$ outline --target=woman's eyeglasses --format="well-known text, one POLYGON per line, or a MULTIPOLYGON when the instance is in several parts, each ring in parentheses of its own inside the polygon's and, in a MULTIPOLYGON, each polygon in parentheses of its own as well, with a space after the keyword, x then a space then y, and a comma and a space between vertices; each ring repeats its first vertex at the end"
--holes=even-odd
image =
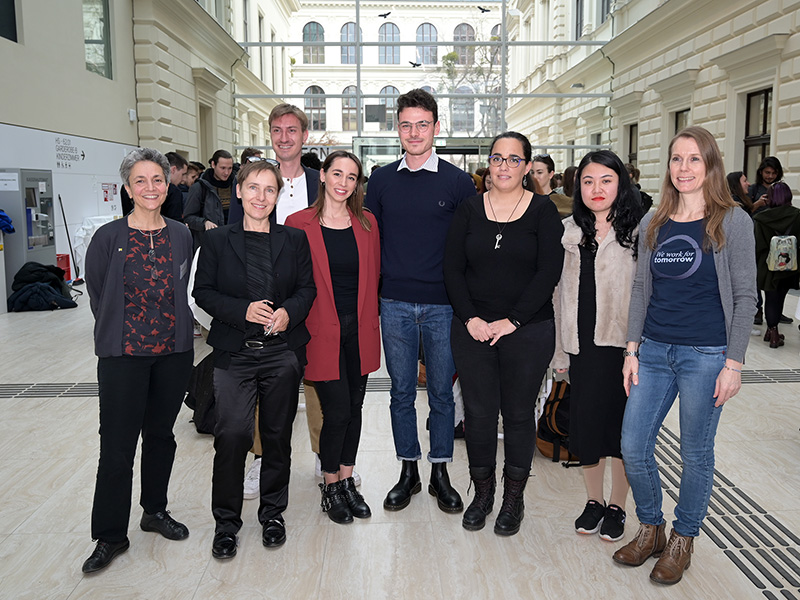
POLYGON ((524 162, 524 159, 518 156, 514 155, 505 158, 498 154, 490 155, 488 159, 490 165, 498 167, 502 165, 505 161, 509 168, 517 168, 520 164, 524 162))
POLYGON ((151 281, 158 281, 159 275, 155 268, 156 260, 155 254, 155 250, 151 248, 148 252, 148 258, 151 264, 151 270, 150 268, 151 276, 151 281))

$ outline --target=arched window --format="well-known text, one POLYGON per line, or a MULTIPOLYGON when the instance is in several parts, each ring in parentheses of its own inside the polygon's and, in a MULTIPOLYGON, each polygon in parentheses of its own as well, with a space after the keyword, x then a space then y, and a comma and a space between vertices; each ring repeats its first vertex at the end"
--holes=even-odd
MULTIPOLYGON (((303 42, 324 42, 324 28, 318 23, 313 21, 306 24, 303 28, 303 42)), ((324 46, 303 46, 303 60, 304 64, 324 64, 324 46)))
POLYGON ((305 94, 319 96, 318 98, 306 98, 304 108, 309 121, 309 130, 322 131, 326 130, 326 102, 323 89, 318 86, 310 86, 305 90, 305 94))
POLYGON ((435 89, 430 86, 426 85, 419 88, 435 96, 436 92, 435 89))
POLYGON ((342 131, 352 131, 357 130, 358 118, 356 93, 357 89, 356 86, 351 85, 344 88, 342 94, 347 96, 342 99, 342 131))
MULTIPOLYGON (((416 62, 427 65, 436 65, 438 60, 437 46, 433 46, 417 45, 417 51, 416 62)), ((435 26, 429 23, 423 23, 417 28, 416 37, 416 42, 436 42, 438 38, 437 35, 437 30, 435 26)))
MULTIPOLYGON (((384 45, 386 46, 379 46, 379 64, 400 64, 400 46, 384 45)), ((379 30, 379 42, 400 42, 400 37, 399 29, 394 23, 384 23, 379 30)))
MULTIPOLYGON (((356 42, 356 24, 353 22, 349 22, 341 27, 341 42, 356 42)), ((352 46, 341 46, 341 64, 356 64, 356 48, 352 46)), ((363 62, 363 55, 360 61, 363 62)))
MULTIPOLYGON (((465 22, 457 26, 454 31, 454 41, 460 41, 464 42, 475 41, 475 31, 473 27, 465 22)), ((474 63, 475 51, 473 46, 456 46, 456 52, 458 55, 458 65, 470 65, 474 63)))
POLYGON ((385 122, 380 125, 380 130, 392 131, 396 129, 396 116, 395 114, 396 100, 400 93, 397 87, 391 86, 386 86, 380 90, 381 97, 379 103, 386 106, 386 117, 385 122))
MULTIPOLYGON (((470 132, 474 130, 474 98, 459 99, 455 98, 451 100, 452 104, 452 127, 453 131, 470 132)), ((472 90, 467 86, 459 86, 454 93, 458 94, 472 94, 472 90)))
MULTIPOLYGON (((495 46, 490 49, 492 60, 492 65, 500 65, 502 61, 502 56, 501 54, 502 50, 502 46, 495 46)), ((501 41, 501 25, 497 24, 492 28, 491 33, 490 41, 501 41)))

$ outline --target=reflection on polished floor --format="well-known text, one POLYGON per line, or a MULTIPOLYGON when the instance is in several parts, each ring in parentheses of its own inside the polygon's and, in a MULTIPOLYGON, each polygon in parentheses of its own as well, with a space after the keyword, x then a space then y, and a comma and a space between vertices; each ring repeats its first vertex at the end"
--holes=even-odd
MULTIPOLYGON (((0 398, 0 599, 140 598, 144 599, 315 598, 464 598, 800 598, 800 341, 797 324, 782 326, 787 345, 774 351, 753 335, 741 393, 724 410, 717 440, 717 474, 713 500, 703 535, 697 540, 693 561, 682 582, 668 589, 648 581, 652 561, 637 569, 619 567, 610 558, 617 545, 574 533, 572 524, 585 503, 582 479, 578 469, 566 469, 537 455, 526 495, 526 516, 519 534, 509 538, 496 537, 491 526, 473 534, 462 529, 459 516, 442 513, 424 489, 403 512, 384 512, 381 501, 400 471, 393 452, 384 369, 373 376, 365 407, 364 429, 357 467, 364 480, 362 492, 374 511, 371 519, 336 526, 322 513, 304 416, 300 413, 295 423, 290 505, 286 515, 289 539, 284 547, 271 551, 262 546, 255 501, 246 501, 239 553, 235 559, 220 563, 210 556, 213 525, 210 509, 212 437, 196 433, 184 406, 175 428, 179 446, 170 489, 170 511, 192 531, 187 541, 172 542, 138 529, 139 507, 134 505, 129 534, 132 547, 106 570, 90 577, 81 574, 81 564, 94 548, 89 536, 89 520, 98 452, 98 415, 91 315, 85 295, 76 310, 0 315, 2 375, 0 398)), ((671 412, 658 444, 668 521, 677 496, 676 475, 679 471, 677 410, 671 412)), ((458 439, 450 477, 467 502, 468 475, 464 442, 458 439)), ((630 498, 625 541, 634 535, 638 526, 630 498)), ((419 392, 420 433, 424 441, 426 402, 419 392)), ((797 297, 788 296, 785 313, 793 316, 797 297)), ((421 465, 426 478, 430 467, 421 465)))

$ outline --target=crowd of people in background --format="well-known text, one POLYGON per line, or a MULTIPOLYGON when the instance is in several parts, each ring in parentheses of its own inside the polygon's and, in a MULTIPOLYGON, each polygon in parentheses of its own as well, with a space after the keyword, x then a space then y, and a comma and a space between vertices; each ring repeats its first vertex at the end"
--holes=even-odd
POLYGON ((437 101, 422 89, 398 97, 397 126, 404 157, 370 172, 369 187, 360 158, 347 151, 302 155, 309 122, 300 108, 282 103, 268 117, 275 159, 254 148, 244 149, 237 164, 229 151, 216 150, 207 167, 174 153, 139 148, 125 158, 120 170, 129 204, 124 218, 102 227, 87 251, 87 281, 93 313, 100 393, 101 451, 91 525, 96 547, 83 572, 100 571, 127 549, 133 461, 137 439, 142 435, 142 528, 179 541, 190 532, 167 512, 167 488, 176 446, 172 432, 193 359, 188 294, 213 318, 206 342, 213 348, 215 413, 212 515, 216 524, 211 555, 220 560, 236 556, 244 499, 258 498, 264 545, 273 549, 285 543, 292 431, 301 381, 324 514, 340 525, 371 517, 355 468, 368 375, 380 368, 381 339, 391 383, 389 411, 400 476, 383 501, 385 511, 403 511, 422 488, 416 402, 419 358, 424 355, 427 376, 429 492, 442 512, 462 514, 463 529, 482 530, 496 502, 498 418, 503 417, 502 501, 493 528, 499 536, 512 536, 520 530, 536 435, 535 402, 548 368, 569 376, 572 388, 569 445, 582 467, 587 502, 574 524, 575 532, 615 542, 624 538, 628 490, 632 490, 639 526, 636 536, 612 555, 617 563, 636 567, 657 556, 649 578, 665 585, 682 580, 708 507, 714 471, 714 437, 722 408, 741 388, 741 369, 753 325, 766 318, 765 342, 773 349, 785 344, 778 329, 787 292, 800 286, 797 257, 800 217, 778 159, 765 157, 751 185, 743 172, 726 173, 714 136, 700 127, 685 128, 670 141, 657 208, 639 183, 640 171, 609 150, 593 150, 559 174, 549 154, 535 154, 527 137, 504 131, 493 140, 486 165, 471 176, 436 154, 434 143, 439 127, 437 101), (680 496, 669 536, 662 510, 661 486, 654 453, 657 431, 678 395, 683 467, 680 496), (452 381, 457 373, 462 392, 467 457, 473 497, 467 508, 449 478, 447 464, 453 461, 455 410, 452 381), (193 252, 197 270, 193 291, 186 284, 193 252), (611 472, 610 494, 604 488, 606 466, 611 472))

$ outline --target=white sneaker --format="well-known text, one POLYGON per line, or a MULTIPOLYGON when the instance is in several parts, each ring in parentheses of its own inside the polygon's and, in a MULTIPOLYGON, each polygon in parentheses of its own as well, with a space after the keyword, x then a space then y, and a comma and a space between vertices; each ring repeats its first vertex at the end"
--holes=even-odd
MULTIPOLYGON (((322 478, 324 477, 321 466, 321 461, 319 456, 317 453, 315 463, 315 476, 318 478, 322 478)), ((352 477, 354 481, 355 486, 358 487, 361 485, 362 481, 361 476, 353 469, 352 477)))
POLYGON ((244 485, 243 498, 247 500, 258 498, 260 495, 260 478, 261 458, 257 458, 253 462, 244 479, 244 485))

